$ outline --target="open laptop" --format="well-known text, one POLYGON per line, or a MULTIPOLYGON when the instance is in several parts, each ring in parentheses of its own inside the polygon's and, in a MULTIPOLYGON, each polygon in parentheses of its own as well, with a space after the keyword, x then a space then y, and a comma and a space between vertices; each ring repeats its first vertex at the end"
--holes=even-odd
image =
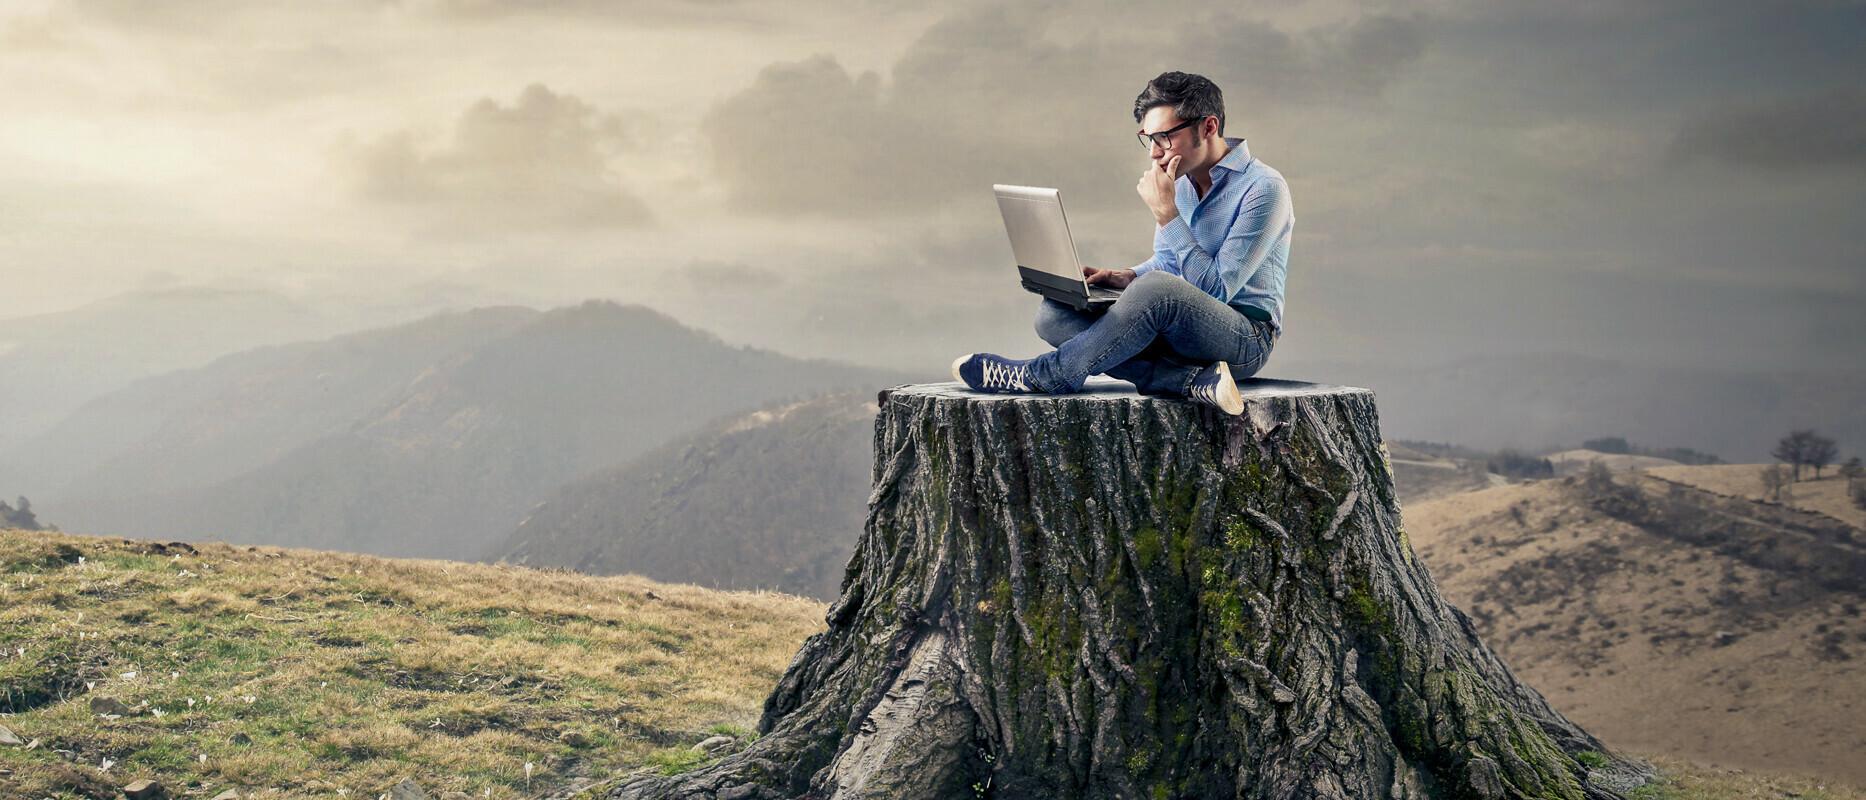
POLYGON ((1023 287, 1029 291, 1081 310, 1104 308, 1119 298, 1121 290, 1087 285, 1057 189, 994 184, 994 190, 1011 243, 1023 287))

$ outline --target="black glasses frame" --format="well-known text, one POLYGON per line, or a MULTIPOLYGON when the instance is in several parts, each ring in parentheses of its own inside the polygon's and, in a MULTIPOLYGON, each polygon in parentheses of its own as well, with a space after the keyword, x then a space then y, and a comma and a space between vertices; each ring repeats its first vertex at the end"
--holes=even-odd
POLYGON ((1170 138, 1172 134, 1191 126, 1201 123, 1206 118, 1201 118, 1186 122, 1169 130, 1152 133, 1138 132, 1136 135, 1142 146, 1150 149, 1156 145, 1165 150, 1171 149, 1170 138))

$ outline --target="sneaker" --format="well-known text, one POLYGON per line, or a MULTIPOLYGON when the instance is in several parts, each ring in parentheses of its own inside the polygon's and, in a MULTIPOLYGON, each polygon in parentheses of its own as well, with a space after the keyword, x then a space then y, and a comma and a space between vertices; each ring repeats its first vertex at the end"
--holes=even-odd
POLYGON ((1188 394, 1190 398, 1197 402, 1216 407, 1232 416, 1243 414, 1244 404, 1236 383, 1231 377, 1228 363, 1221 361, 1208 366, 1197 375, 1191 385, 1188 394))
POLYGON ((952 363, 952 373, 955 379, 978 391, 998 393, 1036 393, 1031 384, 1026 360, 1007 359, 990 353, 977 353, 961 357, 952 363))

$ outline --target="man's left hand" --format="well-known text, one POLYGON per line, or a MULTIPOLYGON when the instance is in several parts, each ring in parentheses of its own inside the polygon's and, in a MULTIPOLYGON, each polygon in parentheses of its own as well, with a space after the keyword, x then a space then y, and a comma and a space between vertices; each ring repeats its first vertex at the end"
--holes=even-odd
POLYGON ((1136 188, 1138 193, 1153 213, 1157 224, 1164 225, 1178 216, 1174 183, 1179 174, 1181 156, 1175 155, 1163 166, 1153 165, 1141 177, 1136 188))

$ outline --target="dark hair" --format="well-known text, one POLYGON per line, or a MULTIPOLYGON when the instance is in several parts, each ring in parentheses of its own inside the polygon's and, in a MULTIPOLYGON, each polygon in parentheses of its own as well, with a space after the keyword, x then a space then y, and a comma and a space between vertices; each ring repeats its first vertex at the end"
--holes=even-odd
POLYGON ((1145 89, 1135 100, 1134 112, 1136 123, 1141 122, 1148 111, 1158 106, 1170 106, 1182 122, 1198 120, 1208 116, 1217 117, 1219 134, 1223 135, 1225 124, 1224 103, 1222 93, 1218 86, 1204 76, 1174 71, 1168 71, 1149 81, 1145 89))

